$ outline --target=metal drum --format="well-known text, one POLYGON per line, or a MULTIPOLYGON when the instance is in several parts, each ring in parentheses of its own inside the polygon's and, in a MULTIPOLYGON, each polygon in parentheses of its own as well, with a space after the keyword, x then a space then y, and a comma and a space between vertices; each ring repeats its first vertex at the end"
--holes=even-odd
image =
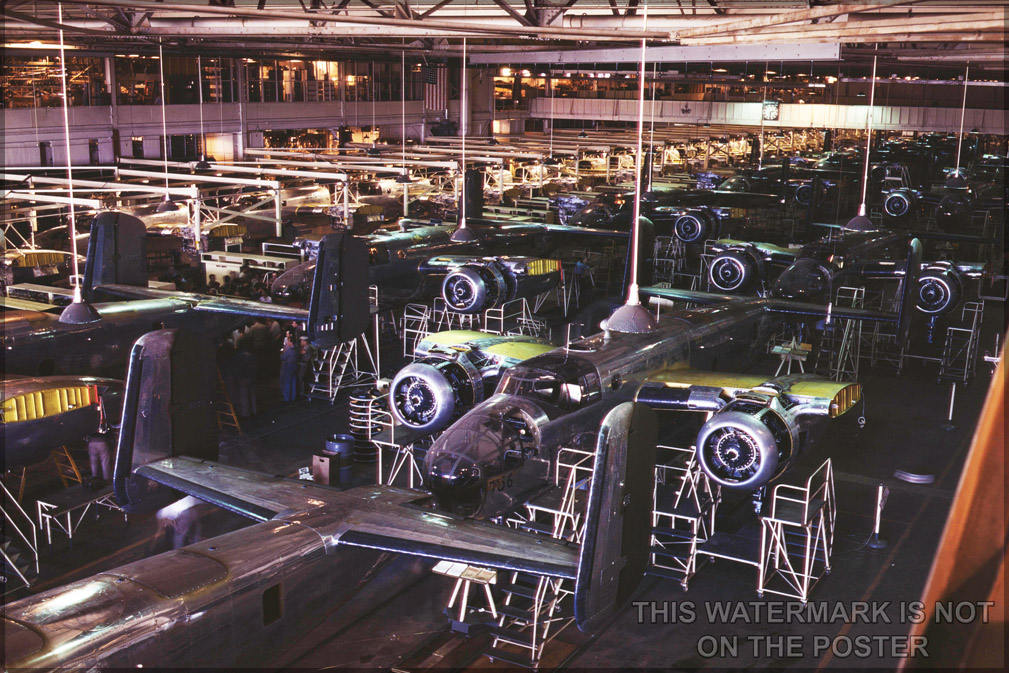
POLYGON ((326 441, 326 453, 332 454, 338 456, 339 464, 339 478, 341 484, 349 484, 351 477, 352 467, 352 463, 356 441, 354 436, 349 434, 334 434, 331 438, 326 441))

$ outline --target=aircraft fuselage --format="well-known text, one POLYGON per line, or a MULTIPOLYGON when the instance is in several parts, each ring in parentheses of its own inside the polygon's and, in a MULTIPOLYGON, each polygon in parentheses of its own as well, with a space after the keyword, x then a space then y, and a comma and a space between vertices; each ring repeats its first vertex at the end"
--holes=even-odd
POLYGON ((644 333, 603 332, 517 364, 504 374, 494 395, 465 414, 437 439, 424 460, 430 488, 443 509, 462 514, 492 517, 511 510, 547 479, 559 449, 590 449, 596 437, 591 431, 612 407, 633 397, 648 375, 675 366, 710 367, 719 355, 756 343, 766 300, 759 299, 675 312, 665 316, 655 331, 644 333))

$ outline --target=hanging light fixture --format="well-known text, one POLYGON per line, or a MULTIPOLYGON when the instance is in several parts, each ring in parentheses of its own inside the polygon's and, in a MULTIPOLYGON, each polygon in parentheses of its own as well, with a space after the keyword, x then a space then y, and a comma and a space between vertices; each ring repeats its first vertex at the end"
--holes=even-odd
POLYGON ((406 110, 405 49, 401 53, 401 140, 402 162, 402 173, 396 177, 396 182, 403 185, 403 217, 409 217, 409 190, 408 185, 412 182, 406 162, 406 110))
POLYGON ((960 174, 961 156, 967 92, 969 73, 969 62, 965 67, 964 83, 960 124, 957 145, 956 166, 954 171, 950 176, 945 183, 945 187, 949 189, 962 190, 967 188, 968 184, 965 178, 960 174))
MULTIPOLYGON (((644 119, 646 57, 646 40, 642 38, 640 59, 636 165, 635 176, 635 188, 629 250, 630 263, 629 280, 626 299, 624 305, 616 309, 603 324, 603 329, 607 331, 638 333, 651 331, 658 325, 651 311, 640 304, 638 280, 638 255, 640 244, 640 216, 643 132, 644 119)), ((647 27, 647 3, 643 9, 642 30, 647 27)))
MULTIPOLYGON (((60 323, 79 324, 93 322, 101 319, 100 315, 92 305, 84 300, 82 290, 77 249, 76 222, 71 154, 68 106, 69 102, 67 88, 67 63, 65 54, 64 31, 60 27, 59 38, 61 83, 63 99, 62 109, 66 157, 67 180, 69 201, 69 221, 72 269, 74 278, 72 303, 63 310, 59 318, 60 323)), ((62 3, 58 3, 58 25, 63 26, 62 3)))
POLYGON ((159 39, 159 73, 161 100, 161 111, 163 135, 162 137, 163 153, 163 164, 165 187, 165 194, 163 200, 158 205, 155 210, 156 213, 163 213, 177 210, 179 206, 170 199, 169 189, 168 166, 168 145, 166 111, 166 98, 164 76, 164 62, 162 41, 159 39))
POLYGON ((467 37, 462 37, 462 66, 460 109, 461 151, 461 169, 462 173, 461 188, 461 198, 458 219, 458 227, 452 232, 450 239, 454 242, 470 242, 476 238, 472 230, 467 228, 466 211, 466 141, 469 125, 467 119, 468 115, 467 102, 467 37))
POLYGON ((874 54, 869 107, 867 114, 867 135, 864 164, 862 187, 861 201, 857 215, 847 222, 846 228, 851 230, 860 231, 872 230, 875 226, 867 216, 866 200, 868 184, 868 176, 871 150, 872 128, 872 122, 878 54, 874 54))

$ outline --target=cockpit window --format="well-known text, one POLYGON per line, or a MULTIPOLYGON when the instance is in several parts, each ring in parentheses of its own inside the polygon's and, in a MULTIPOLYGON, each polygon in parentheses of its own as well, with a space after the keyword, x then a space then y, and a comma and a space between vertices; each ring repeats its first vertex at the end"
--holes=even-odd
POLYGON ((739 176, 732 176, 719 185, 719 190, 724 191, 743 192, 747 191, 748 184, 745 179, 739 176))
POLYGON ((505 374, 498 388, 498 392, 511 395, 516 395, 542 401, 565 410, 575 409, 598 400, 601 396, 599 380, 594 368, 579 366, 585 363, 573 363, 569 362, 559 362, 557 367, 544 368, 538 367, 514 367, 505 374))

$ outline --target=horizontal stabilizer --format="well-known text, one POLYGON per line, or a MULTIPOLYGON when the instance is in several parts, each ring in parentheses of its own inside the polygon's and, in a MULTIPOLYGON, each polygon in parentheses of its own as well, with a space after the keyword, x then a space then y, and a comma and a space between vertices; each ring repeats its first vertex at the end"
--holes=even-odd
POLYGON ((485 522, 439 513, 415 504, 424 494, 394 487, 364 486, 343 491, 305 481, 267 475, 248 470, 185 457, 164 459, 138 468, 136 474, 260 522, 271 519, 291 520, 310 510, 325 511, 337 514, 331 529, 318 530, 339 544, 369 548, 466 563, 491 568, 570 578, 576 577, 577 547, 536 535, 485 522))
POLYGON ((282 305, 243 299, 134 286, 115 284, 98 286, 102 292, 130 299, 173 299, 190 303, 192 308, 199 311, 267 318, 280 320, 306 321, 309 313, 304 309, 282 305))
POLYGON ((299 512, 325 504, 322 499, 312 497, 312 493, 324 487, 301 480, 294 480, 189 457, 183 456, 169 458, 138 467, 135 471, 138 475, 180 491, 248 518, 263 521, 272 519, 284 513, 299 512))

